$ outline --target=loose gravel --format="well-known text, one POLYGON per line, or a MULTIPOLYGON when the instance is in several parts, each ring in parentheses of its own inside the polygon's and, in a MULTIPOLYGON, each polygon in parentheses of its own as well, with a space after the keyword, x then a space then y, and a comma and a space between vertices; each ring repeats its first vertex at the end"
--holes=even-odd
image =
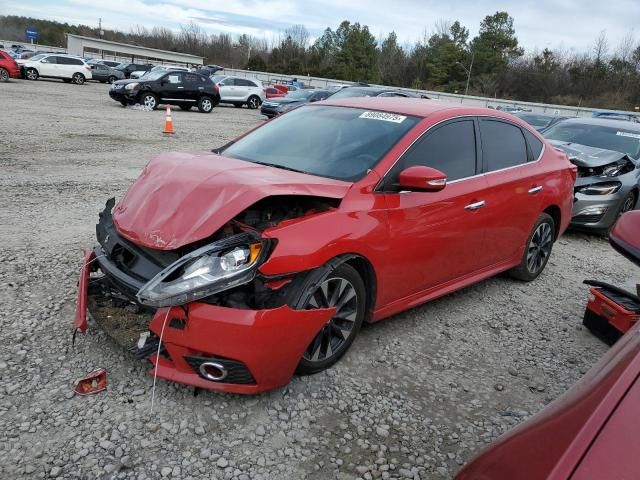
POLYGON ((131 358, 94 325, 71 346, 75 289, 82 248, 94 244, 94 225, 107 197, 121 195, 151 157, 167 150, 202 150, 218 146, 263 121, 258 112, 224 106, 211 113, 173 111, 175 136, 162 135, 163 113, 124 108, 107 97, 107 85, 92 83, 80 86, 43 80, 15 81, 0 85, 0 172, 0 392, 0 478, 131 479, 432 479, 450 478, 479 449, 562 394, 603 354, 607 347, 580 326, 588 293, 581 280, 587 277, 624 284, 630 281, 634 270, 600 238, 572 233, 557 242, 546 272, 534 283, 524 284, 499 276, 363 329, 348 355, 332 369, 318 375, 294 378, 287 387, 252 398, 205 391, 194 397, 192 388, 159 381, 152 414, 149 365, 131 358), (93 397, 73 396, 73 381, 97 367, 108 368, 108 390, 93 397))

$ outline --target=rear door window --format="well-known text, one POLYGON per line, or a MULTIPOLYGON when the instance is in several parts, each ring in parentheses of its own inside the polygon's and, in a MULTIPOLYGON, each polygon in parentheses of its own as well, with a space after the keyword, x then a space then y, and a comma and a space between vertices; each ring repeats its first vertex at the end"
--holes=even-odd
POLYGON ((526 140, 528 144, 531 155, 530 160, 534 161, 538 159, 542 153, 543 147, 543 142, 539 140, 536 136, 527 130, 524 130, 526 140))
POLYGON ((184 73, 183 76, 183 81, 186 83, 190 83, 195 84, 193 83, 198 83, 199 78, 201 78, 199 75, 191 73, 184 73))
POLYGON ((56 64, 60 62, 58 62, 58 57, 54 56, 50 56, 41 60, 42 63, 56 64))
POLYGON ((439 170, 446 174, 448 181, 459 180, 473 176, 477 173, 476 160, 476 139, 473 119, 453 121, 428 132, 416 142, 403 156, 395 166, 392 176, 392 182, 397 182, 397 177, 401 171, 411 166, 417 165, 431 167, 439 170))
POLYGON ((527 163, 528 158, 526 143, 521 129, 514 125, 498 120, 490 120, 480 119, 480 126, 483 157, 486 171, 490 172, 520 165, 527 163))

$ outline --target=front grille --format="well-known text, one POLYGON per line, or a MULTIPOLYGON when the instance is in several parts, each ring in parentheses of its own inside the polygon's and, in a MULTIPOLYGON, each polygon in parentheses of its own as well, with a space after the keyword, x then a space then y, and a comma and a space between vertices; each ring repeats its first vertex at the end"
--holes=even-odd
POLYGON ((255 384, 256 382, 252 375, 245 365, 241 362, 234 360, 212 357, 189 356, 185 356, 185 360, 198 375, 204 378, 200 372, 200 366, 206 362, 213 362, 218 363, 225 367, 227 371, 227 376, 220 383, 247 384, 255 384))
POLYGON ((600 221, 603 217, 604 213, 603 214, 591 215, 579 215, 572 218, 572 222, 577 223, 596 223, 600 221))

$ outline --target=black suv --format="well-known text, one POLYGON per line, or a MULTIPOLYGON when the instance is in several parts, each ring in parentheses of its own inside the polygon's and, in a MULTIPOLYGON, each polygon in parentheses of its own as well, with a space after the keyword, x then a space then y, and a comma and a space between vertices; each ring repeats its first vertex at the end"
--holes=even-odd
POLYGON ((196 73, 177 71, 154 71, 139 79, 120 80, 113 83, 109 92, 110 97, 125 106, 131 104, 139 103, 151 109, 155 109, 161 104, 168 104, 177 105, 184 110, 190 110, 195 104, 202 113, 210 113, 220 100, 220 95, 217 87, 210 78, 196 73))
POLYGON ((123 72, 125 76, 125 78, 129 78, 132 72, 137 71, 149 71, 154 66, 150 64, 145 65, 141 64, 128 63, 130 64, 121 64, 116 67, 115 68, 123 72))

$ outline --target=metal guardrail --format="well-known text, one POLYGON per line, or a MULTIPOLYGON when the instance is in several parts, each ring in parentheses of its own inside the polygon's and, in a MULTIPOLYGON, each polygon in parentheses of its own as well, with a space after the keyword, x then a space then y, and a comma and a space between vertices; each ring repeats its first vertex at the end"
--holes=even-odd
MULTIPOLYGON (((397 89, 427 96, 432 99, 442 100, 454 103, 466 104, 471 106, 494 107, 519 107, 533 112, 572 116, 585 116, 590 117, 594 111, 614 111, 627 114, 638 114, 638 112, 633 112, 605 109, 599 109, 562 105, 537 103, 485 97, 464 95, 433 91, 392 87, 397 89)), ((353 83, 342 80, 330 79, 305 75, 287 75, 265 72, 225 68, 224 74, 244 77, 255 78, 264 82, 272 82, 276 80, 290 80, 295 77, 313 87, 325 88, 331 85, 343 85, 353 83)), ((371 86, 384 86, 373 84, 371 86)))
POLYGON ((20 45, 24 47, 29 50, 35 51, 40 50, 44 50, 57 53, 66 53, 66 48, 61 47, 57 47, 46 45, 34 43, 24 42, 12 40, 6 40, 0 39, 0 44, 3 45, 5 50, 11 49, 11 45, 20 45))

